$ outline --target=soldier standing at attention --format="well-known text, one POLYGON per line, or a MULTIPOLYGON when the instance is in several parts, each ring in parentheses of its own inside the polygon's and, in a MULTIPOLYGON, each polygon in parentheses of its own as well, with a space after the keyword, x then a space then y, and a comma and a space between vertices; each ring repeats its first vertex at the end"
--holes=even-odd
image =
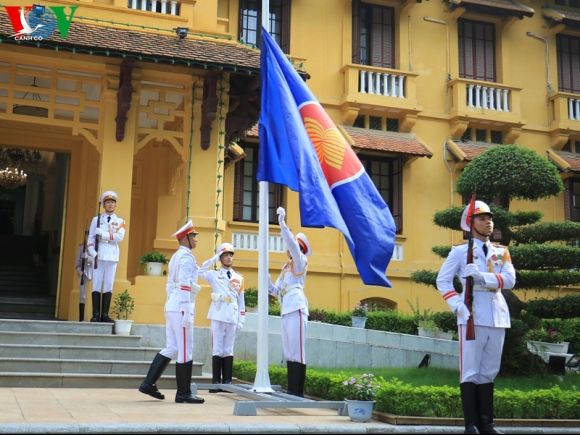
POLYGON ((113 323, 108 314, 110 306, 114 281, 120 253, 119 244, 123 241, 126 229, 126 224, 124 220, 115 214, 118 196, 114 191, 105 191, 101 197, 101 202, 105 212, 93 218, 89 228, 88 244, 87 246, 89 254, 93 259, 94 270, 93 275, 93 287, 92 292, 93 314, 91 322, 99 322, 113 323), (98 246, 98 250, 94 247, 98 246))
POLYGON ((311 255, 312 250, 305 234, 299 232, 295 237, 285 223, 285 211, 284 207, 278 207, 277 212, 282 237, 288 249, 287 253, 289 261, 285 264, 275 284, 270 282, 269 294, 280 297, 281 303, 281 309, 282 323, 281 327, 284 355, 287 362, 287 373, 288 393, 296 396, 303 397, 306 372, 305 344, 306 340, 306 329, 308 318, 308 303, 304 289, 308 261, 307 257, 311 255))
MULTIPOLYGON (((212 344, 212 384, 231 384, 232 378, 235 338, 238 331, 242 329, 245 321, 245 302, 243 286, 243 277, 232 269, 234 250, 233 244, 223 242, 218 248, 215 256, 203 263, 200 269, 200 275, 210 284, 212 289, 210 306, 207 318, 211 320, 212 344), (221 264, 220 270, 213 270, 209 269, 219 260, 221 264)), ((210 389, 209 393, 218 393, 220 389, 210 389)))
POLYGON ((167 297, 165 307, 166 331, 166 345, 153 359, 145 379, 139 387, 139 391, 158 399, 162 400, 166 397, 159 392, 156 383, 172 359, 176 359, 176 376, 177 390, 175 398, 175 403, 190 403, 195 404, 204 403, 204 398, 192 395, 191 388, 191 383, 193 352, 193 326, 195 306, 195 299, 201 288, 197 283, 198 279, 198 267, 194 256, 191 251, 197 246, 198 233, 190 220, 172 235, 178 240, 180 246, 171 258, 168 267, 168 275, 166 287, 167 297))
POLYGON ((437 288, 457 317, 460 346, 460 386, 465 424, 465 434, 491 434, 502 433, 493 426, 493 398, 494 380, 499 372, 506 328, 511 326, 509 310, 501 289, 513 289, 516 279, 515 272, 507 247, 490 243, 489 239, 494 230, 493 215, 488 205, 482 201, 475 201, 472 217, 468 216, 469 205, 465 208, 461 220, 461 228, 465 231, 471 231, 473 239, 473 263, 467 264, 468 243, 453 247, 437 276, 437 288), (467 276, 473 277, 473 299, 471 314, 464 301, 467 276), (475 340, 466 340, 466 323, 472 314, 474 318, 475 340), (460 277, 464 290, 461 295, 454 290, 453 281, 455 276, 460 277), (472 218, 474 223, 469 224, 472 218))

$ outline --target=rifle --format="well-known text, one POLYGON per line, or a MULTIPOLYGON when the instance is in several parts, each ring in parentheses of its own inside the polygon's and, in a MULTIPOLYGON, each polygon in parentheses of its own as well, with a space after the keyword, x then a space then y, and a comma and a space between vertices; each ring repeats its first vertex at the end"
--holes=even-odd
MULTIPOLYGON (((473 290, 474 282, 473 277, 466 277, 465 295, 464 300, 470 314, 466 327, 466 340, 475 340, 474 318, 473 311, 473 301, 474 297, 473 290)), ((475 191, 472 195, 468 212, 468 216, 470 219, 470 231, 468 237, 467 264, 473 263, 473 244, 474 244, 472 232, 473 228, 473 214, 476 194, 475 191)))
POLYGON ((81 266, 81 276, 80 283, 81 287, 84 284, 85 276, 86 257, 87 241, 89 230, 88 232, 88 229, 84 231, 83 247, 82 251, 81 266))
MULTIPOLYGON (((98 254, 99 240, 99 236, 95 234, 95 251, 97 252, 97 256, 95 256, 94 263, 94 269, 98 269, 98 254)), ((101 201, 99 201, 98 204, 98 211, 95 232, 97 228, 100 228, 100 213, 101 201)))

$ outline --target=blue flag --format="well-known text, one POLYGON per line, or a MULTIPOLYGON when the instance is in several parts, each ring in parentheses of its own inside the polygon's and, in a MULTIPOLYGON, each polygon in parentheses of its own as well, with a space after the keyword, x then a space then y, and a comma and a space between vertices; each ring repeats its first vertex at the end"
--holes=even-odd
POLYGON ((257 179, 284 185, 299 193, 301 225, 305 227, 334 227, 343 233, 364 284, 392 287, 385 273, 393 252, 396 227, 390 211, 353 150, 267 31, 262 28, 261 68, 261 111, 259 125, 260 146, 257 179))

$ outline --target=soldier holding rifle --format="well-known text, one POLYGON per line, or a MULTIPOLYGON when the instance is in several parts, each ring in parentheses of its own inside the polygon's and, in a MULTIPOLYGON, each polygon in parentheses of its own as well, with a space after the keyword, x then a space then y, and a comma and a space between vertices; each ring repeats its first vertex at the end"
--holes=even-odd
POLYGON ((112 191, 107 191, 102 194, 100 203, 106 211, 93 218, 89 229, 88 244, 88 251, 93 260, 94 267, 92 296, 93 310, 93 316, 90 322, 100 322, 113 323, 108 314, 110 306, 115 275, 120 253, 119 244, 123 241, 125 233, 125 221, 115 214, 117 202, 117 194, 112 191))
POLYGON ((493 426, 493 382, 500 369, 501 358, 505 335, 505 329, 511 327, 509 310, 501 290, 513 288, 516 280, 515 273, 507 247, 490 243, 489 239, 494 229, 493 214, 487 204, 472 197, 471 203, 464 209, 461 219, 461 228, 470 233, 470 243, 454 246, 439 272, 437 279, 437 288, 457 317, 460 346, 460 386, 465 424, 465 434, 490 433, 502 433, 493 426), (460 276, 464 291, 459 295, 454 289, 453 280, 455 276, 460 276), (469 320, 474 323, 474 338, 467 333, 469 320), (469 295, 470 280, 473 280, 471 301, 469 295))

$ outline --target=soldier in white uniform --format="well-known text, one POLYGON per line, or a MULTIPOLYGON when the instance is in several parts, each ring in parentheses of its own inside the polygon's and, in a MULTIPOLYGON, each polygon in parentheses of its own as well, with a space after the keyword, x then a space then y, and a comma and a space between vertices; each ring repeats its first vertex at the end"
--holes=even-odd
POLYGON ((77 274, 79 277, 80 290, 79 309, 79 321, 84 322, 84 316, 86 300, 86 289, 88 281, 92 280, 93 267, 92 262, 92 258, 86 251, 86 247, 84 243, 81 243, 77 250, 75 261, 75 267, 77 274), (84 264, 82 263, 84 258, 84 264))
POLYGON ((306 329, 308 318, 308 302, 304 290, 308 261, 307 257, 311 255, 311 247, 305 234, 299 232, 295 237, 285 223, 285 209, 280 206, 277 210, 282 237, 287 247, 289 261, 284 265, 280 275, 275 283, 270 282, 269 295, 278 296, 281 302, 283 352, 287 361, 288 393, 294 395, 303 397, 306 372, 306 358, 305 353, 306 329))
MULTIPOLYGON (((513 289, 516 279, 515 272, 507 247, 490 243, 489 238, 493 232, 493 215, 488 205, 481 201, 475 201, 473 216, 473 264, 467 264, 467 255, 468 243, 453 247, 437 276, 437 288, 457 317, 460 346, 460 385, 465 424, 465 433, 501 433, 493 426, 493 382, 499 371, 506 328, 511 327, 509 310, 501 289, 513 289), (474 281, 472 313, 470 313, 464 301, 464 293, 458 294, 454 289, 453 282, 454 276, 459 276, 465 289, 465 277, 472 276, 474 281), (466 322, 472 314, 474 317, 475 340, 466 340, 466 322)), ((464 231, 470 231, 468 212, 469 205, 464 210, 461 220, 461 226, 464 231)))
MULTIPOLYGON (((207 317, 211 321, 212 343, 212 384, 231 384, 232 379, 234 347, 236 335, 243 327, 245 320, 245 303, 243 283, 243 277, 232 268, 233 263, 234 249, 233 245, 229 243, 222 243, 218 248, 215 256, 203 263, 200 269, 200 275, 210 284, 212 289, 210 306, 207 317), (219 259, 221 266, 218 270, 210 269, 219 259)), ((218 393, 220 389, 214 388, 209 390, 210 393, 218 393)))
POLYGON ((176 359, 176 376, 177 390, 175 398, 175 403, 204 403, 204 398, 192 395, 191 388, 191 382, 193 351, 193 328, 195 304, 195 299, 201 288, 197 283, 198 277, 198 267, 191 251, 197 246, 196 231, 191 220, 190 220, 173 235, 178 241, 180 245, 177 251, 173 254, 168 266, 168 277, 166 287, 167 297, 165 307, 166 329, 166 346, 155 357, 151 364, 145 379, 139 387, 139 391, 158 399, 163 400, 165 396, 159 392, 156 383, 172 359, 176 359))
POLYGON ((93 275, 93 287, 92 291, 93 315, 91 322, 102 322, 113 323, 108 314, 119 256, 119 244, 123 241, 126 229, 126 222, 114 213, 117 205, 117 194, 113 191, 105 191, 101 197, 101 203, 105 211, 92 219, 89 229, 88 243, 87 247, 89 254, 93 259, 94 270, 93 275))

